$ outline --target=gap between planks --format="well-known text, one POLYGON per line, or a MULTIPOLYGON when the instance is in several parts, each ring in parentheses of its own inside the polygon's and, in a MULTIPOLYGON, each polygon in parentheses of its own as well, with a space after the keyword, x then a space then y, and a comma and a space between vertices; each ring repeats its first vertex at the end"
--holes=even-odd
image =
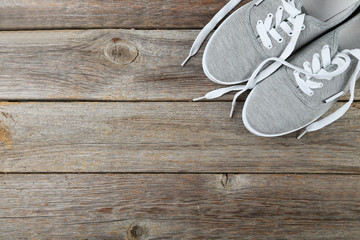
POLYGON ((308 176, 314 175, 318 176, 322 175, 327 176, 359 176, 360 173, 345 173, 347 172, 341 173, 342 172, 337 173, 315 172, 239 172, 215 172, 217 171, 211 172, 147 172, 142 172, 0 172, 0 175, 59 175, 133 175, 131 174, 138 175, 221 175, 225 176, 232 175, 287 175, 301 175, 305 176, 310 175, 308 176))
POLYGON ((360 182, 359 176, 286 175, 164 175, 33 175, 21 174, 23 175, 1 175, 2 197, 0 204, 0 235, 6 239, 34 238, 39 239, 120 239, 274 239, 281 239, 288 235, 292 239, 350 239, 360 237, 359 226, 359 213, 360 182))

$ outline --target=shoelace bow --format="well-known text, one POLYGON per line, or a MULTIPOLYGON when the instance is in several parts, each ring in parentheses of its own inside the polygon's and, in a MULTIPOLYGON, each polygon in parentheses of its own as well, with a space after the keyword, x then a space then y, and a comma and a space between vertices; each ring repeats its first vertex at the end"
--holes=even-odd
MULTIPOLYGON (((276 18, 275 27, 272 27, 273 18, 273 14, 268 14, 268 15, 264 22, 259 20, 256 27, 260 38, 264 46, 268 48, 272 48, 271 40, 268 34, 279 42, 283 41, 282 37, 275 28, 278 27, 282 28, 288 35, 292 37, 288 45, 284 51, 280 58, 285 59, 290 56, 295 48, 297 40, 300 34, 301 30, 305 29, 304 22, 305 14, 301 14, 301 11, 295 7, 294 0, 281 0, 283 5, 279 7, 276 13, 276 18), (293 30, 287 22, 282 20, 284 10, 291 16, 286 20, 293 25, 293 30)), ((191 48, 188 56, 185 60, 180 66, 184 66, 190 58, 196 54, 207 37, 210 33, 220 21, 243 0, 230 0, 211 20, 200 32, 194 42, 191 48)), ((260 0, 253 4, 257 6, 261 4, 265 0, 260 0)))

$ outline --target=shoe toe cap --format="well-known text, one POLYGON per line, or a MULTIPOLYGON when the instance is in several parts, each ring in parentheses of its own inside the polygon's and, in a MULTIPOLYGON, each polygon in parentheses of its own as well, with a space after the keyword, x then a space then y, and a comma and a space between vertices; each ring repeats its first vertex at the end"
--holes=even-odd
POLYGON ((236 13, 228 18, 215 32, 209 41, 205 49, 203 60, 204 71, 210 79, 216 82, 231 83, 246 79, 251 75, 254 70, 262 60, 263 58, 256 50, 252 41, 248 36, 248 32, 245 25, 245 17, 241 13, 236 13))

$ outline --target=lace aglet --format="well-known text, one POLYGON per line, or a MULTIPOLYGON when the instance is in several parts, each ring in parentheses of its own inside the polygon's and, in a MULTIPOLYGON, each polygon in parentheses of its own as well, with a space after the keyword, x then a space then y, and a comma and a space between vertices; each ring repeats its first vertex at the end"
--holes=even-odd
POLYGON ((189 61, 192 56, 190 54, 184 61, 181 65, 182 66, 183 66, 189 61))
POLYGON ((235 107, 235 105, 232 105, 231 111, 230 114, 230 118, 232 118, 234 113, 235 107))
POLYGON ((300 134, 297 138, 298 139, 300 139, 307 133, 309 132, 306 130, 300 134))
POLYGON ((204 97, 201 97, 193 99, 193 102, 195 102, 206 99, 205 95, 204 97))

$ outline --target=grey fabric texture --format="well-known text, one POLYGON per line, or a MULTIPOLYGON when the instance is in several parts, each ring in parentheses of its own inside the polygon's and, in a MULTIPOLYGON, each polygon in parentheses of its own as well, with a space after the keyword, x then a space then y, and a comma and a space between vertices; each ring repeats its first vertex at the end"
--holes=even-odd
MULTIPOLYGON (((214 33, 206 47, 203 59, 203 65, 205 73, 210 79, 218 83, 228 84, 249 78, 252 73, 261 62, 269 57, 279 57, 288 44, 291 38, 279 28, 278 32, 283 36, 284 40, 281 44, 272 39, 273 49, 266 49, 261 42, 256 30, 256 24, 258 20, 265 20, 269 13, 275 14, 278 7, 282 5, 281 0, 267 0, 256 6, 253 1, 245 5, 236 11, 223 22, 214 33)), ((337 22, 325 23, 311 16, 306 15, 304 24, 306 28, 299 37, 296 48, 297 50, 326 32, 346 18, 346 16, 337 22)), ((303 0, 295 0, 296 6, 298 7, 302 6, 303 0)))
MULTIPOLYGON (((345 73, 335 77, 331 80, 313 80, 323 83, 323 88, 317 89, 313 89, 315 95, 309 96, 304 93, 298 88, 294 75, 294 70, 284 66, 272 75, 260 83, 253 89, 246 102, 243 116, 252 129, 259 133, 267 135, 279 135, 294 131, 303 127, 316 120, 329 110, 333 106, 334 102, 324 103, 324 100, 329 98, 342 91, 348 91, 348 81, 355 68, 357 62, 353 61, 351 65, 345 73)), ((289 62, 296 66, 302 68, 304 62, 311 62, 314 54, 320 54, 323 47, 327 44, 330 48, 332 57, 338 53, 338 32, 340 28, 325 35, 299 51, 294 56, 290 58, 289 62)), ((330 70, 335 66, 331 66, 326 70, 330 70)))

